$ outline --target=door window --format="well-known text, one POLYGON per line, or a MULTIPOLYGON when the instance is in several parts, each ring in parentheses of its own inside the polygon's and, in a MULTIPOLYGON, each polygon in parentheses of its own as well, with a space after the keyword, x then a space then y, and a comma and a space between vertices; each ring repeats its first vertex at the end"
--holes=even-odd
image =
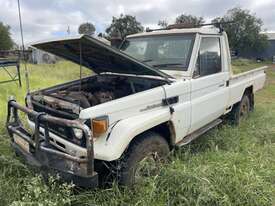
POLYGON ((219 37, 203 37, 201 41, 201 43, 195 70, 194 75, 195 76, 204 76, 213 74, 221 72, 221 54, 220 41, 219 37))

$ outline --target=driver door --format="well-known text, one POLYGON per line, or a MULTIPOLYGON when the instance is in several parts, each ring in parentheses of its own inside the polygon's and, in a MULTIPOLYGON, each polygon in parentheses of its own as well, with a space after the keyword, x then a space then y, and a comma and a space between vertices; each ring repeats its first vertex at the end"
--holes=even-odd
POLYGON ((226 83, 229 78, 229 74, 224 69, 222 66, 221 43, 220 36, 202 36, 198 56, 197 61, 191 82, 191 106, 192 110, 191 115, 191 126, 190 133, 193 132, 209 123, 214 120, 218 118, 224 113, 229 95, 229 91, 226 83))

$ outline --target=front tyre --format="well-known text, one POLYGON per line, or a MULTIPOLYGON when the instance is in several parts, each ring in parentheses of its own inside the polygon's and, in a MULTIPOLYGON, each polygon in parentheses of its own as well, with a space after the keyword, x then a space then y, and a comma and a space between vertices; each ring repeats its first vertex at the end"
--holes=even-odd
POLYGON ((152 132, 147 132, 143 134, 138 136, 137 136, 135 140, 131 143, 128 149, 122 158, 119 163, 119 172, 118 181, 120 185, 127 186, 133 186, 134 184, 138 184, 144 181, 146 178, 157 174, 160 164, 166 160, 170 150, 167 141, 163 137, 156 133, 152 132))

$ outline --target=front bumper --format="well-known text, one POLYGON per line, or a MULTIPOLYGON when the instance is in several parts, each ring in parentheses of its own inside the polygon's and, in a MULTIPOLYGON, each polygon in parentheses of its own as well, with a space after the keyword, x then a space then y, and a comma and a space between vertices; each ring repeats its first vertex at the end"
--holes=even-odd
POLYGON ((11 138, 11 145, 19 156, 23 157, 28 164, 40 168, 43 172, 59 174, 62 180, 69 182, 73 182, 75 185, 83 187, 89 187, 89 188, 98 186, 98 176, 94 169, 94 154, 92 137, 89 128, 84 124, 79 121, 54 117, 46 114, 37 112, 27 107, 21 106, 14 100, 10 100, 8 103, 8 109, 7 122, 6 124, 8 132, 11 138), (87 156, 82 158, 68 154, 57 149, 50 144, 51 138, 50 140, 48 123, 69 127, 81 129, 86 139, 87 156), (19 118, 18 110, 32 117, 35 121, 35 127, 34 134, 32 134, 25 129, 19 118), (44 133, 40 132, 41 123, 43 125, 44 133))

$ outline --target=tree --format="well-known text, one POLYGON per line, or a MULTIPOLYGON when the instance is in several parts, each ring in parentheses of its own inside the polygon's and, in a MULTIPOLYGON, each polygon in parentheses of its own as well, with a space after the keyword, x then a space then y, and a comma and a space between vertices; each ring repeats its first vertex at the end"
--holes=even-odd
POLYGON ((78 33, 81 34, 85 34, 91 36, 95 33, 95 26, 91 23, 88 22, 81 24, 78 29, 78 33))
POLYGON ((222 17, 217 18, 211 21, 214 23, 217 22, 233 22, 231 23, 223 24, 223 28, 227 33, 229 42, 231 49, 236 51, 239 54, 244 54, 248 52, 253 50, 259 52, 266 48, 267 44, 268 46, 267 36, 261 33, 262 29, 263 23, 261 19, 256 17, 255 14, 251 14, 249 10, 244 10, 239 7, 228 10, 227 13, 222 17))
POLYGON ((165 20, 159 20, 158 25, 159 26, 162 28, 166 28, 168 26, 168 22, 165 20))
POLYGON ((12 48, 13 46, 13 41, 11 37, 10 30, 10 26, 6 25, 4 25, 1 21, 0 23, 0 50, 8 50, 12 48))
POLYGON ((204 17, 198 17, 191 15, 182 14, 178 16, 175 21, 175 24, 184 24, 186 25, 195 27, 197 25, 203 24, 205 22, 203 18, 204 17))
POLYGON ((136 17, 129 15, 124 15, 122 14, 118 17, 120 18, 113 17, 111 25, 106 29, 106 33, 111 37, 116 37, 120 36, 123 39, 128 35, 136 33, 142 32, 144 29, 140 22, 139 23, 136 19, 136 17))

